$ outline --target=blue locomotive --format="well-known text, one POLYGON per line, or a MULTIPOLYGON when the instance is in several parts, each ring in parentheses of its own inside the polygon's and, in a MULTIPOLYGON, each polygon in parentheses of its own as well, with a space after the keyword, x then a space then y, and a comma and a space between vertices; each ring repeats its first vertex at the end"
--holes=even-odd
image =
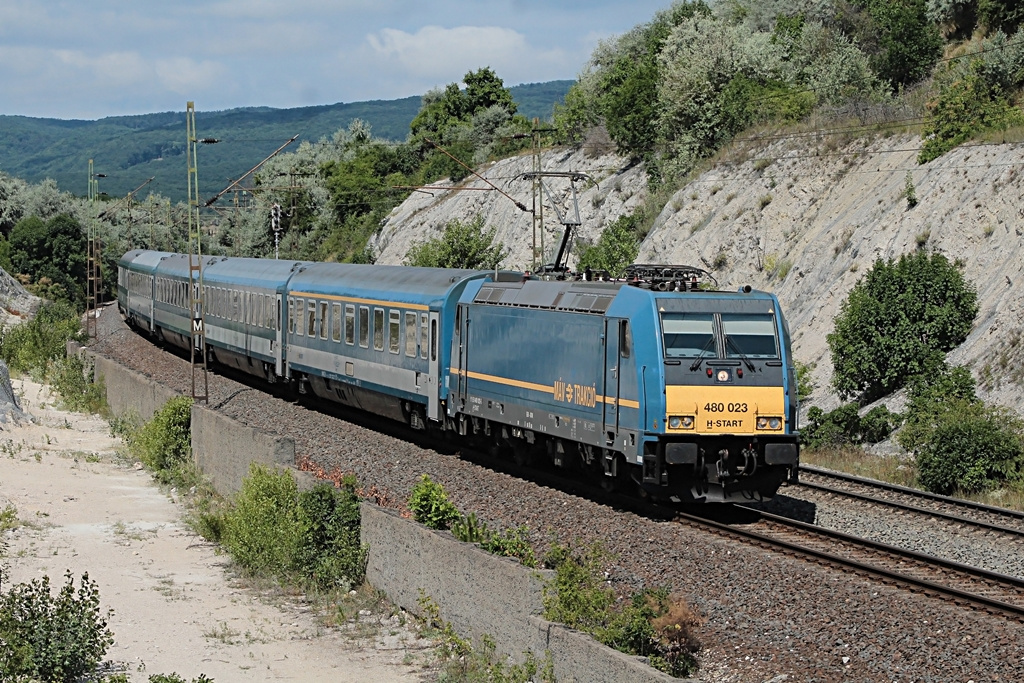
MULTIPOLYGON (((746 288, 737 292, 703 291, 692 268, 638 267, 627 282, 546 281, 522 273, 203 257, 201 273, 206 346, 209 359, 275 382, 289 382, 300 392, 393 418, 416 428, 452 431, 522 463, 541 461, 597 478, 609 488, 635 488, 655 498, 686 502, 726 502, 770 499, 785 480, 795 478, 799 461, 796 388, 788 329, 775 295, 746 288)), ((136 249, 119 261, 118 298, 120 311, 130 325, 186 350, 191 343, 188 256, 136 249)))

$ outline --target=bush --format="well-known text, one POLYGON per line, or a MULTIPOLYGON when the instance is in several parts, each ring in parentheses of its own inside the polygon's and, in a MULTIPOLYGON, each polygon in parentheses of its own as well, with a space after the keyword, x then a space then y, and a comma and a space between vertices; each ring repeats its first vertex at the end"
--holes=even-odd
POLYGON ((439 237, 414 246, 406 254, 405 265, 442 268, 495 269, 509 251, 500 244, 494 245, 495 230, 483 231, 484 219, 479 216, 466 224, 455 218, 446 225, 443 234, 439 237))
POLYGON ((833 386, 843 399, 859 394, 861 402, 869 402, 899 389, 912 377, 935 365, 940 355, 954 348, 966 339, 978 310, 977 297, 974 287, 964 279, 957 264, 952 264, 942 255, 919 251, 901 256, 898 262, 878 260, 850 292, 835 320, 835 329, 827 337, 834 369, 833 386))
POLYGON ((926 490, 947 495, 956 492, 975 493, 1021 478, 1024 454, 1024 422, 1005 409, 960 401, 957 405, 940 416, 935 427, 920 445, 917 455, 920 483, 926 490))
POLYGON ((648 657, 652 666, 677 677, 689 676, 696 668, 695 652, 701 647, 694 632, 699 620, 681 599, 672 597, 664 590, 646 590, 636 593, 627 601, 619 600, 606 581, 602 566, 609 558, 600 545, 595 544, 581 555, 575 555, 565 546, 553 546, 545 558, 545 564, 555 570, 555 577, 544 589, 544 618, 592 634, 599 642, 629 654, 648 657))
POLYGON ((69 340, 84 342, 87 336, 82 332, 79 316, 71 305, 66 302, 44 303, 32 319, 5 330, 0 330, 0 355, 7 364, 11 371, 36 374, 44 379, 47 375, 50 363, 66 356, 66 345, 69 340))
POLYGON ((822 448, 869 443, 877 443, 886 439, 900 422, 901 416, 891 412, 884 406, 877 406, 861 417, 857 403, 847 403, 828 413, 815 406, 808 410, 808 424, 801 432, 802 442, 809 448, 822 448))
POLYGON ((65 409, 78 412, 93 413, 100 413, 107 410, 104 385, 102 379, 98 382, 93 381, 93 367, 80 356, 69 356, 52 361, 49 370, 51 386, 58 394, 65 409))
POLYGON ((607 271, 614 277, 620 276, 627 266, 633 263, 639 251, 640 240, 639 235, 640 216, 635 213, 621 216, 603 231, 597 243, 584 248, 578 262, 578 268, 581 272, 586 269, 607 271))
POLYGON ((330 483, 322 482, 299 494, 294 477, 285 470, 276 471, 254 463, 231 507, 221 515, 208 515, 207 525, 213 527, 234 559, 250 574, 276 577, 283 580, 299 579, 318 589, 342 588, 346 590, 363 583, 368 549, 360 544, 360 514, 355 480, 351 477, 344 478, 339 489, 330 483))
POLYGON ((275 471, 254 462, 234 501, 234 505, 225 515, 223 527, 223 543, 235 561, 251 574, 285 577, 290 576, 295 564, 295 559, 303 545, 303 522, 299 519, 297 486, 293 477, 286 471, 275 471))
POLYGON ((924 373, 911 378, 908 384, 908 400, 905 424, 897 436, 897 442, 906 450, 916 452, 923 443, 931 438, 931 434, 945 414, 978 403, 975 387, 975 382, 970 370, 962 366, 949 367, 944 361, 928 368, 924 373))
POLYGON ((293 564, 295 571, 318 588, 342 587, 347 590, 363 583, 368 549, 360 543, 360 528, 361 518, 354 477, 346 477, 339 489, 328 483, 321 483, 299 494, 297 516, 300 527, 301 538, 293 564))
MULTIPOLYGON (((106 624, 113 611, 103 614, 100 609, 99 590, 85 573, 76 591, 72 574, 68 571, 65 575, 66 582, 55 597, 51 594, 49 576, 11 586, 0 597, 0 653, 0 680, 33 680, 63 682, 77 681, 94 673, 114 639, 106 624)), ((0 571, 0 584, 7 577, 0 571)))
POLYGON ((456 507, 448 498, 447 494, 441 485, 433 481, 427 474, 423 474, 420 480, 414 487, 411 493, 408 504, 415 520, 431 529, 442 530, 449 530, 454 523, 460 519, 460 513, 456 507))
POLYGON ((140 428, 128 434, 127 440, 130 452, 152 470, 156 479, 162 483, 177 486, 191 486, 198 482, 197 470, 191 459, 191 397, 182 397, 171 398, 151 419, 140 428))

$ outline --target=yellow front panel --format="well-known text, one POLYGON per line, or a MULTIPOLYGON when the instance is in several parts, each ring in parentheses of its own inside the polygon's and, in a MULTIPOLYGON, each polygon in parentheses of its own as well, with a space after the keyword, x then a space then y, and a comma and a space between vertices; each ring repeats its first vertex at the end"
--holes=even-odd
POLYGON ((784 393, 782 387, 750 387, 730 385, 726 386, 666 386, 666 431, 670 433, 739 434, 777 434, 784 431, 785 408, 784 393), (783 417, 783 428, 776 430, 755 430, 755 420, 759 416, 783 417), (668 429, 668 416, 688 416, 695 416, 694 429, 668 429))

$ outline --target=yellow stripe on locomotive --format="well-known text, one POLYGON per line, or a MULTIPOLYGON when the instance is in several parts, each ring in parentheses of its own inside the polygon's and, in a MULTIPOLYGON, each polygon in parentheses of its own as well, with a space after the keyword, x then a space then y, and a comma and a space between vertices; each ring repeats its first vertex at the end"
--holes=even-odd
POLYGON ((782 433, 785 428, 785 395, 782 387, 750 387, 728 386, 708 387, 671 385, 666 387, 666 432, 670 434, 714 434, 749 435, 782 433))

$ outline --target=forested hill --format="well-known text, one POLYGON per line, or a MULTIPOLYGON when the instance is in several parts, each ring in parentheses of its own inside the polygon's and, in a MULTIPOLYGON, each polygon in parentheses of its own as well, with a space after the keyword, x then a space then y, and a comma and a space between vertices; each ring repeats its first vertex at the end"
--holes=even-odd
MULTIPOLYGON (((185 153, 186 139, 185 110, 90 120, 63 120, 0 115, 0 171, 33 183, 52 177, 62 190, 83 196, 87 194, 88 160, 94 159, 94 172, 106 175, 99 179, 99 191, 114 197, 123 196, 153 176, 154 180, 146 189, 177 201, 187 199, 185 153)), ((300 136, 292 148, 302 141, 316 141, 346 127, 357 118, 369 123, 373 137, 401 141, 408 136, 410 123, 421 108, 421 96, 392 100, 382 100, 285 109, 262 107, 205 112, 197 102, 196 124, 198 137, 220 139, 217 145, 204 145, 199 156, 200 196, 211 196, 254 166, 293 136, 300 136)), ((550 120, 554 104, 561 101, 573 81, 554 81, 509 87, 521 115, 550 120)))

